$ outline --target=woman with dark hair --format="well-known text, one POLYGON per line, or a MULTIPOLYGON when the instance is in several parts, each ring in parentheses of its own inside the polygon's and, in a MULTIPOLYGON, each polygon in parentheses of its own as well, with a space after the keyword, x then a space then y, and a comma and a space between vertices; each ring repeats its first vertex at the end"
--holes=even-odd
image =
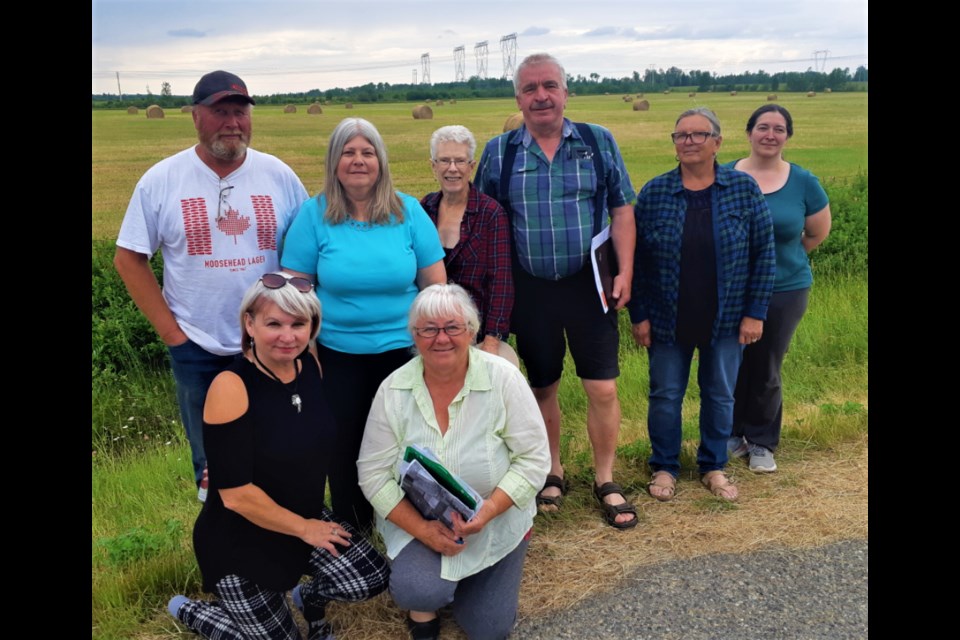
POLYGON ((372 509, 357 485, 356 462, 371 401, 382 379, 410 359, 413 342, 406 328, 406 314, 419 290, 431 284, 447 282, 438 232, 417 200, 393 189, 383 138, 371 123, 359 118, 346 118, 333 130, 326 154, 326 175, 323 193, 304 202, 286 237, 280 263, 286 270, 316 282, 316 292, 324 308, 325 322, 318 338, 318 353, 328 375, 326 388, 339 431, 337 449, 330 475, 332 509, 360 529, 371 526, 372 509))
POLYGON ((756 473, 772 472, 777 469, 773 453, 778 447, 782 421, 782 391, 781 368, 792 337, 805 312, 813 279, 808 256, 830 233, 831 215, 828 198, 817 177, 806 169, 783 159, 783 150, 787 140, 793 136, 793 120, 788 110, 778 104, 766 104, 755 110, 748 120, 746 130, 751 151, 748 157, 730 162, 726 166, 746 173, 755 179, 764 195, 773 220, 776 258, 776 275, 763 335, 759 341, 746 347, 736 384, 733 435, 727 445, 732 457, 748 457, 748 468, 756 473))
POLYGON ((193 544, 205 591, 217 594, 217 600, 191 600, 179 594, 168 603, 169 613, 201 636, 218 640, 299 640, 300 632, 286 603, 285 592, 293 589, 293 598, 309 624, 308 640, 326 640, 332 633, 324 615, 329 600, 360 601, 385 590, 389 571, 385 559, 361 535, 324 505, 325 476, 336 431, 324 396, 319 362, 307 349, 321 326, 320 306, 309 281, 282 273, 266 273, 248 289, 240 305, 241 346, 243 354, 214 379, 207 394, 203 414, 203 439, 211 476, 208 497, 194 527, 193 544), (309 574, 313 579, 298 586, 303 574, 309 574))
POLYGON ((756 182, 747 175, 719 165, 716 158, 722 139, 719 121, 710 109, 696 108, 681 113, 671 135, 680 165, 650 181, 641 190, 635 208, 637 239, 632 298, 628 304, 635 342, 648 349, 650 388, 648 423, 651 445, 649 494, 661 502, 674 498, 682 441, 681 411, 694 350, 699 351, 698 382, 700 389, 700 442, 696 461, 703 485, 721 500, 736 500, 739 491, 723 471, 728 459, 726 444, 732 432, 734 387, 744 345, 756 342, 762 336, 774 275, 774 251, 771 216, 756 182))

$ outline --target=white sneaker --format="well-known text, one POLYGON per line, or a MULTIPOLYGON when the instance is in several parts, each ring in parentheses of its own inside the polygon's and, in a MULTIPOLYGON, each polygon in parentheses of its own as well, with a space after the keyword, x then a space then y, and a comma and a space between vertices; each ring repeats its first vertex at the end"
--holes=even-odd
POLYGON ((777 467, 773 455, 772 451, 762 446, 754 444, 749 444, 749 469, 754 472, 759 473, 767 473, 776 471, 777 467))

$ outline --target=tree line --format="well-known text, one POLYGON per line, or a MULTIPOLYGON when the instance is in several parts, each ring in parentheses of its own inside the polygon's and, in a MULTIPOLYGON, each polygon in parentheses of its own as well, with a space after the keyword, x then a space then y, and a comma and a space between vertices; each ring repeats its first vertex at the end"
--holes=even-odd
MULTIPOLYGON (((714 72, 697 70, 685 71, 676 67, 665 69, 647 69, 642 75, 636 70, 631 76, 619 78, 602 77, 598 74, 567 76, 569 91, 580 95, 653 93, 676 89, 702 92, 719 91, 801 92, 814 91, 866 91, 868 81, 868 69, 861 64, 852 74, 849 68, 835 68, 830 73, 816 71, 768 73, 762 70, 737 74, 719 75, 714 72)), ((322 102, 328 100, 333 103, 354 102, 360 103, 513 97, 514 93, 512 81, 500 78, 483 79, 473 76, 464 82, 412 84, 369 83, 349 88, 313 89, 308 91, 254 96, 258 104, 276 104, 322 102)), ((121 101, 116 94, 92 94, 92 108, 125 108, 132 105, 142 108, 155 104, 167 109, 190 104, 190 96, 171 96, 169 83, 163 82, 160 95, 151 94, 148 86, 146 94, 125 94, 121 101)))

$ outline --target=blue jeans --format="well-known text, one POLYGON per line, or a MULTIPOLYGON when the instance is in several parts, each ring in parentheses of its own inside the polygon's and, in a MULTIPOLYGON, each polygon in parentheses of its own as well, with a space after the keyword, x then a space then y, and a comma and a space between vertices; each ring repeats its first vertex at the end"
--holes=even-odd
MULTIPOLYGON (((682 403, 686 392, 694 349, 694 345, 666 345, 654 343, 648 350, 649 362, 650 393, 648 413, 648 428, 652 449, 649 465, 653 472, 665 470, 675 477, 679 476, 682 435, 682 403)), ((700 388, 701 401, 699 421, 700 437, 697 459, 698 469, 701 474, 724 468, 728 459, 726 445, 732 432, 735 384, 743 350, 736 336, 714 340, 714 344, 699 347, 698 384, 700 388)))
POLYGON ((213 354, 205 350, 189 339, 186 343, 168 348, 171 359, 171 365, 176 385, 176 395, 181 417, 190 446, 196 483, 199 487, 206 461, 203 444, 203 409, 208 388, 217 374, 223 371, 237 356, 233 355, 223 356, 213 354))

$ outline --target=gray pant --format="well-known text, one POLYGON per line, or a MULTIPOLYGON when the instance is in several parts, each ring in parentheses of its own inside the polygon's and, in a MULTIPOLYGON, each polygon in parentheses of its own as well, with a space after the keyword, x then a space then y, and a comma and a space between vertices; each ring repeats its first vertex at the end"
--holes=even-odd
POLYGON ((761 339, 756 343, 745 346, 734 395, 735 399, 733 435, 745 437, 747 441, 775 451, 779 443, 782 421, 782 393, 781 370, 784 359, 795 331, 807 308, 809 288, 772 294, 761 339))
POLYGON ((515 625, 522 571, 529 540, 524 540, 510 553, 498 562, 480 572, 457 581, 451 581, 440 578, 441 555, 414 539, 393 559, 390 578, 390 593, 399 608, 426 612, 435 611, 453 602, 453 617, 471 640, 500 639, 507 638, 515 625))

